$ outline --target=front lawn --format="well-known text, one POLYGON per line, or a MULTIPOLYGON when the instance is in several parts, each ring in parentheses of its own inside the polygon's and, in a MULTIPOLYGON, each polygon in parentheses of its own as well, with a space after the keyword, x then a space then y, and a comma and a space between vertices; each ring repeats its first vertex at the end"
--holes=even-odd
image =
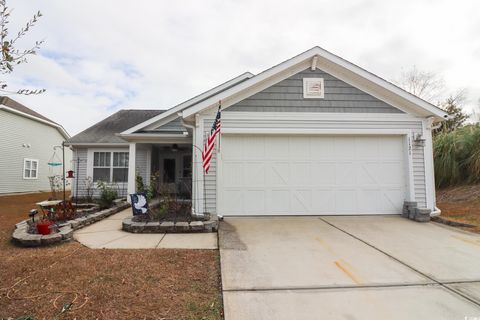
POLYGON ((480 233, 480 185, 469 185, 465 186, 461 186, 444 189, 437 191, 437 206, 442 210, 441 217, 452 221, 475 225, 475 228, 464 228, 467 230, 480 233))
POLYGON ((34 319, 54 319, 58 314, 59 319, 221 319, 221 297, 219 275, 219 253, 214 250, 169 250, 165 249, 145 250, 95 250, 86 248, 74 241, 56 246, 41 248, 18 248, 10 242, 11 234, 14 224, 26 218, 28 210, 34 207, 33 203, 46 199, 50 194, 34 194, 11 196, 0 196, 0 318, 30 316, 34 319), (60 315, 61 307, 73 302, 71 309, 60 315))

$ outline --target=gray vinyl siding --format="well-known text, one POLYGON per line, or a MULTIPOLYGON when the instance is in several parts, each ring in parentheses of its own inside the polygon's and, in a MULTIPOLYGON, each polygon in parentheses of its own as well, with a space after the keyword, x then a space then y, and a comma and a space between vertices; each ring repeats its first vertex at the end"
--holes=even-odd
MULTIPOLYGON (((0 144, 1 148, 0 163, 0 193, 30 192, 37 191, 46 191, 50 190, 50 186, 48 176, 54 174, 62 174, 62 170, 60 166, 53 169, 47 165, 54 152, 53 147, 62 145, 64 138, 57 129, 44 123, 2 110, 0 110, 0 144), (38 179, 23 179, 23 174, 24 158, 39 159, 38 168, 38 179), (23 144, 28 144, 30 147, 24 147, 23 144)), ((66 148, 65 151, 66 162, 65 169, 70 170, 72 154, 70 149, 66 148)), ((58 148, 57 152, 60 162, 62 158, 62 151, 58 148)))
POLYGON ((145 185, 149 184, 149 181, 147 180, 147 176, 148 158, 147 160, 148 152, 148 147, 144 146, 138 146, 137 144, 136 157, 136 173, 141 176, 145 185))
POLYGON ((318 69, 312 72, 310 68, 305 70, 286 79, 225 109, 226 112, 233 111, 268 112, 328 112, 335 113, 339 112, 356 113, 403 113, 402 111, 324 72, 318 69), (303 78, 318 78, 324 78, 325 93, 323 99, 307 99, 303 98, 303 78))
MULTIPOLYGON (((291 128, 314 129, 410 129, 414 133, 422 133, 422 121, 361 121, 353 120, 337 121, 325 120, 299 121, 291 120, 281 121, 273 119, 269 120, 247 119, 241 120, 224 118, 222 121, 222 128, 291 128)), ((424 153, 423 147, 412 145, 412 151, 414 186, 415 199, 420 207, 426 207, 426 193, 425 176, 424 153)), ((216 153, 211 162, 211 168, 209 173, 206 177, 205 185, 206 187, 206 194, 207 210, 216 213, 216 153)), ((211 125, 213 119, 204 119, 204 127, 207 128, 211 125)))
MULTIPOLYGON (((216 213, 216 194, 217 162, 216 150, 213 154, 210 165, 209 173, 205 175, 205 203, 207 211, 211 213, 216 213)), ((211 127, 213 119, 204 119, 204 127, 207 128, 211 127)), ((205 130, 204 135, 204 140, 205 140, 210 130, 205 130)), ((203 195, 200 197, 203 198, 203 195)), ((203 200, 202 203, 203 206, 203 200)))
POLYGON ((87 155, 88 153, 86 148, 76 148, 73 152, 73 159, 74 165, 75 177, 72 181, 72 192, 73 196, 77 196, 83 198, 87 196, 85 180, 87 176, 87 155), (78 194, 77 191, 77 179, 78 181, 78 194))

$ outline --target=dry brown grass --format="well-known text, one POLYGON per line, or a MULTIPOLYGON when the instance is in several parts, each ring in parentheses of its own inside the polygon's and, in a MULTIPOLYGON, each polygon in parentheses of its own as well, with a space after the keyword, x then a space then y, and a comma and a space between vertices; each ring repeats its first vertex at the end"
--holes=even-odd
POLYGON ((469 185, 467 186, 462 186, 443 189, 437 192, 437 206, 442 210, 441 217, 452 221, 470 224, 477 226, 474 228, 465 228, 467 230, 480 233, 480 185, 469 185))
POLYGON ((64 304, 74 301, 73 310, 60 314, 59 319, 221 319, 221 298, 219 278, 218 251, 209 250, 94 250, 86 248, 75 242, 44 248, 20 248, 13 245, 10 241, 13 225, 26 217, 28 210, 32 208, 34 202, 45 199, 49 194, 31 194, 9 197, 0 196, 0 318, 32 316, 36 319, 54 319, 64 304))

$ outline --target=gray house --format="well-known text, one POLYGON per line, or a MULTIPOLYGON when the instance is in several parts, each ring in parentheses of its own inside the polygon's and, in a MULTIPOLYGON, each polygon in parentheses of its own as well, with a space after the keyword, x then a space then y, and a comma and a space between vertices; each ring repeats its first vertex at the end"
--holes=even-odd
MULTIPOLYGON (((0 97, 0 194, 22 192, 44 191, 50 190, 49 175, 62 174, 61 166, 48 166, 50 160, 63 161, 61 150, 56 151, 57 157, 53 157, 55 146, 61 146, 63 141, 70 137, 62 126, 27 107, 7 97, 0 97)), ((65 152, 66 158, 65 167, 67 171, 71 163, 71 150, 66 147, 65 152)))
POLYGON ((430 208, 436 214, 431 129, 448 116, 444 111, 365 70, 319 47, 315 47, 256 75, 245 73, 166 111, 144 110, 123 110, 68 140, 74 149, 74 157, 80 159, 79 180, 89 176, 123 184, 125 193, 135 192, 137 176, 141 176, 146 183, 155 172, 160 182, 178 189, 189 187, 193 208, 197 212, 207 211, 225 215, 285 215, 400 214, 404 200, 416 200, 420 207, 430 208), (200 151, 214 120, 220 99, 222 107, 221 135, 214 152, 210 172, 204 176, 200 151))

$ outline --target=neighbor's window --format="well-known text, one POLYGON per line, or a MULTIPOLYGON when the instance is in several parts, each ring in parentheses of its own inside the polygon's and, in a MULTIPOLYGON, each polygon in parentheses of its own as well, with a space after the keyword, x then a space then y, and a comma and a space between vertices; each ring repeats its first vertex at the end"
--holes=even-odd
POLYGON ((25 157, 24 162, 23 178, 26 179, 38 179, 38 160, 34 159, 26 159, 25 157))
POLYGON ((108 182, 126 182, 128 177, 128 159, 129 155, 128 152, 94 152, 93 171, 93 179, 95 182, 100 180, 108 182))

